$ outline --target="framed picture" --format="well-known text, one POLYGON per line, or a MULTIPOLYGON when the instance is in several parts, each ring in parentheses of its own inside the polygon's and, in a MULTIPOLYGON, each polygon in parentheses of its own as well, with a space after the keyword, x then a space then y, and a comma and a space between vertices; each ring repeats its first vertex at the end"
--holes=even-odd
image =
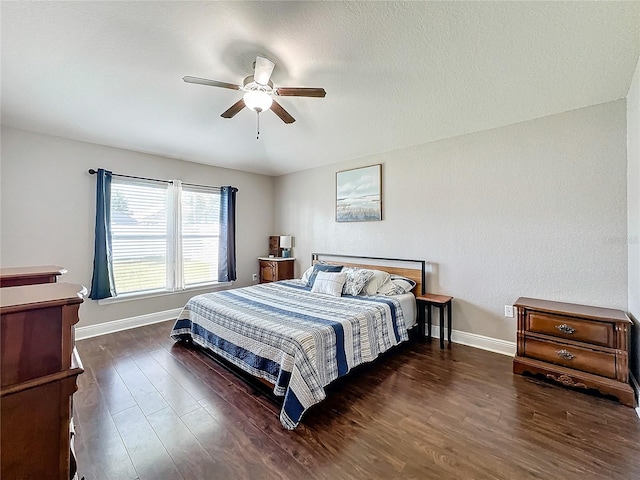
POLYGON ((377 221, 382 220, 381 178, 381 164, 337 172, 336 177, 336 222, 377 221))

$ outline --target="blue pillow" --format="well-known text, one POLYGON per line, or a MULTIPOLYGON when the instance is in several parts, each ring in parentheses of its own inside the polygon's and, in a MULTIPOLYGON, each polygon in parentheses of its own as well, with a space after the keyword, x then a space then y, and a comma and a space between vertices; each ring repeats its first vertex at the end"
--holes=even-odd
POLYGON ((336 273, 341 272, 343 265, 339 265, 315 264, 312 272, 306 285, 308 287, 313 287, 316 278, 319 271, 330 272, 336 273))

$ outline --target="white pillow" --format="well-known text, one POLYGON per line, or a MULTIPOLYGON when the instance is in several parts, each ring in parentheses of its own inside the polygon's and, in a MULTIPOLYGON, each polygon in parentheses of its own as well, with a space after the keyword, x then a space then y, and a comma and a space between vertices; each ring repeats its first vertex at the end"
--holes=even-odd
POLYGON ((346 280, 346 273, 342 272, 337 273, 318 271, 311 292, 315 293, 326 294, 338 297, 342 296, 342 289, 346 280))
POLYGON ((342 293, 345 295, 357 296, 361 293, 366 283, 374 274, 372 270, 353 268, 344 268, 342 272, 346 273, 346 279, 342 293))
POLYGON ((313 266, 311 266, 304 272, 301 278, 302 281, 306 284, 307 284, 310 276, 313 271, 313 266))
POLYGON ((364 288, 361 293, 363 295, 376 295, 380 287, 390 280, 390 274, 386 272, 378 270, 372 270, 374 274, 367 282, 364 288))

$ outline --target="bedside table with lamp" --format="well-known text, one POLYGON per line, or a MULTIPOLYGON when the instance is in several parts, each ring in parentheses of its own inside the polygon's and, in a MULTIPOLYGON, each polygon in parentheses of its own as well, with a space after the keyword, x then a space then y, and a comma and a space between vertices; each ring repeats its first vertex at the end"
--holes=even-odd
POLYGON ((289 235, 270 237, 270 253, 279 252, 281 256, 276 256, 271 254, 267 257, 259 257, 259 283, 267 283, 276 281, 294 279, 294 263, 295 259, 291 255, 291 250, 293 241, 293 237, 289 235), (273 248, 277 238, 277 250, 273 248))

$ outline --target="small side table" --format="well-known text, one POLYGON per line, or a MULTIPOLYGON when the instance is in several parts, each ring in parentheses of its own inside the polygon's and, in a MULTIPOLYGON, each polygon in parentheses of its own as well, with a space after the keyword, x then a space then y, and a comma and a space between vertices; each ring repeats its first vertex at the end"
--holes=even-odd
POLYGON ((431 338, 432 312, 432 307, 437 307, 439 311, 440 337, 440 348, 444 350, 444 309, 447 308, 448 332, 448 342, 450 347, 451 341, 452 319, 452 303, 453 297, 445 295, 430 294, 416 295, 416 301, 419 309, 419 313, 421 320, 422 335, 425 335, 424 329, 425 325, 424 318, 424 312, 426 309, 427 319, 428 338, 431 338))
POLYGON ((259 263, 259 282, 262 283, 277 282, 275 281, 294 279, 294 264, 295 258, 291 257, 258 257, 259 263))

